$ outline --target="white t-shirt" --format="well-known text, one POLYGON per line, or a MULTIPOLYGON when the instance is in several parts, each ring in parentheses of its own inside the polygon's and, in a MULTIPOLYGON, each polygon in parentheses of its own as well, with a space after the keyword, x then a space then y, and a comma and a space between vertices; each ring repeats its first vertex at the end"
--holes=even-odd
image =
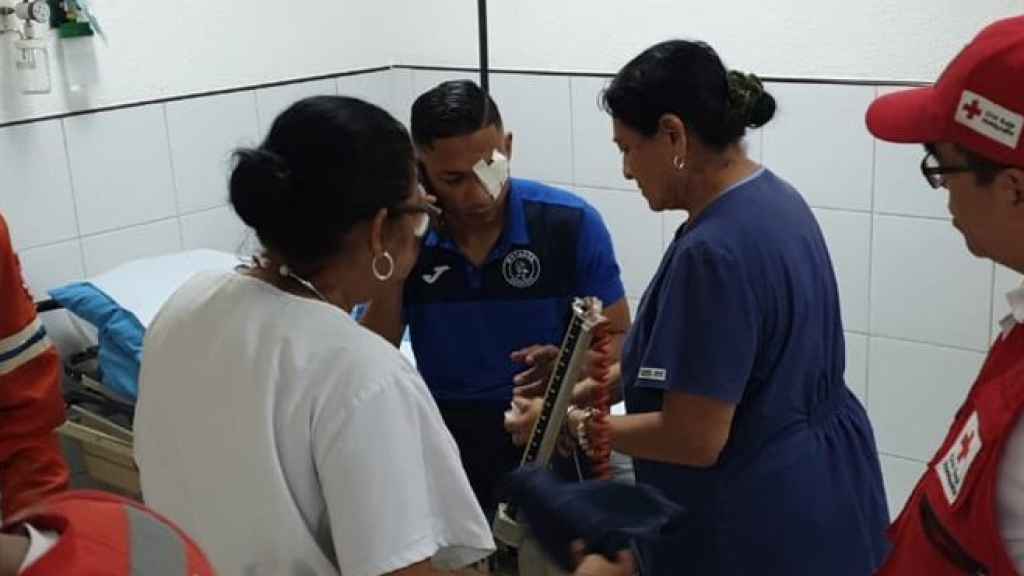
POLYGON ((167 301, 146 335, 135 424, 135 448, 146 502, 195 537, 224 576, 276 574, 377 576, 430 558, 441 569, 454 569, 482 559, 495 549, 489 528, 461 467, 458 451, 421 377, 394 347, 331 305, 291 295, 259 280, 232 272, 197 274, 167 301))

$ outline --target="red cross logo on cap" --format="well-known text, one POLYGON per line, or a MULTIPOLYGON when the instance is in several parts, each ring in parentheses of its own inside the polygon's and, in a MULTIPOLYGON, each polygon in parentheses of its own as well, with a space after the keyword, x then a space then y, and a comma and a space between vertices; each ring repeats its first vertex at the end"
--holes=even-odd
POLYGON ((961 443, 961 448, 960 452, 957 457, 957 462, 962 462, 967 456, 975 435, 974 431, 970 431, 962 440, 961 443))
POLYGON ((963 107, 963 110, 966 112, 968 120, 972 120, 976 117, 980 115, 982 111, 979 104, 979 100, 976 99, 971 102, 963 107))

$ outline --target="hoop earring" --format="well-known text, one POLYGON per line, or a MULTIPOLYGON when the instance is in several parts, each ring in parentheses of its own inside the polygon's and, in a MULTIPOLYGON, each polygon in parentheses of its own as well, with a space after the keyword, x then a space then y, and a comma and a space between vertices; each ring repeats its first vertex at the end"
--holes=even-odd
POLYGON ((386 251, 375 256, 374 257, 371 264, 372 271, 375 278, 382 282, 389 280, 393 275, 395 267, 395 261, 388 251, 386 251), (387 268, 385 273, 380 271, 377 263, 379 258, 383 258, 387 268))
POLYGON ((685 168, 686 164, 684 159, 677 155, 673 158, 673 165, 677 171, 681 171, 685 168))

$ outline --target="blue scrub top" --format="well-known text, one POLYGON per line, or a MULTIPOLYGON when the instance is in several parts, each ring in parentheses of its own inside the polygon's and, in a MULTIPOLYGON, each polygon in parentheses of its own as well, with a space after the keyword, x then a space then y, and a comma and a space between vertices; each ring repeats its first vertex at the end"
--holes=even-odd
POLYGON ((809 207, 794 188, 764 168, 724 193, 695 220, 680 227, 645 295, 624 348, 622 366, 625 397, 629 413, 660 411, 665 391, 693 394, 737 405, 730 437, 716 467, 700 469, 637 459, 636 480, 656 486, 692 512, 693 532, 684 542, 671 545, 662 555, 679 574, 796 574, 869 575, 882 563, 887 547, 884 533, 889 517, 873 433, 865 411, 844 383, 845 346, 836 281, 824 238, 809 207))

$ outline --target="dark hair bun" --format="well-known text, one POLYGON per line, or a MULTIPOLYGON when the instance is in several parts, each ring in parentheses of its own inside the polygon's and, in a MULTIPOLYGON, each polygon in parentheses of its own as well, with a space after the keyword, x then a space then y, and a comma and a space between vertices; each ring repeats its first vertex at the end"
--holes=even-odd
POLYGON ((236 212, 245 224, 263 234, 268 233, 273 236, 271 229, 281 216, 289 201, 290 175, 286 161, 276 154, 261 147, 237 149, 233 155, 234 165, 229 184, 230 200, 236 212))
POLYGON ((234 155, 234 167, 230 180, 230 200, 239 217, 254 230, 263 247, 298 273, 308 275, 342 251, 344 238, 359 222, 371 219, 382 209, 396 206, 411 193, 414 175, 412 144, 405 128, 385 111, 374 105, 354 98, 338 96, 315 96, 295 102, 275 119, 263 143, 256 148, 239 149, 234 155))
POLYGON ((759 128, 765 125, 772 120, 776 111, 776 102, 773 96, 769 93, 763 90, 752 103, 747 115, 747 126, 753 128, 759 128))
POLYGON ((730 108, 742 119, 745 126, 752 128, 760 128, 769 122, 774 116, 776 109, 776 103, 774 97, 766 91, 760 79, 755 74, 746 74, 736 71, 729 71, 728 78, 730 108))

